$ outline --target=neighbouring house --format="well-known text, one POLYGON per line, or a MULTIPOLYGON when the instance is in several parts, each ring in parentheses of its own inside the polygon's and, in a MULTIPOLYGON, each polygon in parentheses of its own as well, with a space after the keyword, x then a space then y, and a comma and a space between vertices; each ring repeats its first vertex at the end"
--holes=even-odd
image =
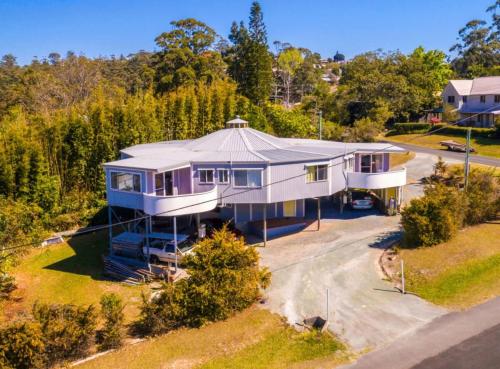
POLYGON ((495 119, 499 119, 500 115, 500 76, 494 76, 490 77, 482 77, 469 80, 450 80, 442 93, 443 103, 453 106, 460 115, 460 119, 464 125, 473 125, 479 127, 493 127, 495 123, 495 119))
MULTIPOLYGON (((248 122, 238 118, 227 122, 227 127, 197 139, 137 145, 121 150, 121 159, 104 164, 110 217, 114 207, 133 209, 137 215, 151 216, 153 222, 182 217, 199 223, 200 217, 209 214, 227 220, 232 220, 242 230, 250 222, 287 218, 303 218, 306 212, 306 200, 339 196, 351 188, 372 190, 384 206, 399 206, 402 199, 402 188, 406 183, 406 169, 390 170, 390 153, 406 151, 395 146, 384 143, 346 143, 308 139, 279 138, 248 127, 248 122)), ((150 223, 146 228, 153 232, 153 227, 150 223)))

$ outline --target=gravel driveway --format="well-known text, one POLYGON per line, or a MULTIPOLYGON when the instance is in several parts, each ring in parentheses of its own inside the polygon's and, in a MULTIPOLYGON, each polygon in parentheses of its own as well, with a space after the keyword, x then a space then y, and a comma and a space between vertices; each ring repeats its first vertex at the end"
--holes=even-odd
MULTIPOLYGON (((266 306, 272 311, 285 316, 291 324, 300 323, 304 318, 318 315, 326 317, 326 291, 329 290, 329 307, 330 329, 338 334, 356 350, 377 348, 392 342, 399 336, 413 331, 447 312, 412 295, 402 295, 394 289, 392 284, 385 281, 378 265, 378 260, 387 241, 399 235, 399 216, 389 217, 372 212, 348 211, 341 215, 330 208, 322 222, 320 231, 316 231, 316 224, 312 224, 306 231, 269 241, 267 248, 260 249, 263 264, 269 266, 273 274, 271 287, 267 290, 267 298, 266 306)), ((406 200, 422 193, 422 187, 417 180, 433 171, 432 166, 437 159, 433 155, 418 153, 415 159, 407 163, 408 175, 408 182, 415 182, 405 189, 406 200)))

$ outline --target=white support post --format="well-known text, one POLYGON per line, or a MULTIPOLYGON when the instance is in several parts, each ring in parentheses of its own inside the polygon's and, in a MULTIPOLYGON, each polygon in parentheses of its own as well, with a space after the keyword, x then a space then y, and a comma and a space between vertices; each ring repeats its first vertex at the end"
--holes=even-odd
POLYGON ((466 143, 466 150, 464 174, 465 176, 464 190, 466 191, 468 186, 469 178, 470 166, 469 162, 470 150, 471 127, 470 126, 467 130, 466 143))
POLYGON ((109 247, 109 255, 111 256, 113 255, 112 240, 113 236, 112 223, 112 210, 110 205, 108 205, 108 227, 109 247))
POLYGON ((319 196, 317 199, 317 229, 319 232, 320 228, 321 210, 320 200, 322 199, 319 196))
POLYGON ((404 262, 401 258, 401 275, 402 291, 401 289, 402 294, 404 294, 406 293, 405 288, 405 283, 404 266, 404 262))
POLYGON ((149 216, 150 217, 146 217, 145 221, 146 221, 145 233, 146 237, 146 246, 147 254, 146 252, 147 264, 148 270, 151 271, 150 256, 150 237, 149 239, 150 233, 150 229, 151 217, 149 216))
POLYGON ((177 273, 178 268, 178 264, 177 245, 177 225, 176 218, 174 215, 173 220, 174 238, 174 245, 175 263, 175 273, 177 273))
POLYGON ((263 219, 263 235, 264 247, 266 247, 267 243, 267 204, 264 204, 263 219))

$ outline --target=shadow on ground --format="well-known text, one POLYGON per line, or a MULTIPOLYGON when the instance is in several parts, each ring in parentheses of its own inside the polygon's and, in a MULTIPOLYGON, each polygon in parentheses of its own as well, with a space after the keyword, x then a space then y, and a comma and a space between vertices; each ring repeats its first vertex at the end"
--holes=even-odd
POLYGON ((73 250, 75 254, 67 258, 58 261, 43 268, 72 274, 87 275, 96 280, 107 280, 102 273, 103 269, 103 264, 102 255, 107 253, 106 231, 99 231, 92 233, 83 235, 69 239, 67 243, 73 250))

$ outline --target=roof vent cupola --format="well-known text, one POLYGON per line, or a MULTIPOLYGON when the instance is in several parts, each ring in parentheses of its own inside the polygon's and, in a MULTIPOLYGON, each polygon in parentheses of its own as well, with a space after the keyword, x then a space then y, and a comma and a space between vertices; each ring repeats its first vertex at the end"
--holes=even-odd
POLYGON ((248 121, 242 120, 238 114, 236 117, 236 118, 227 122, 226 123, 226 128, 248 128, 248 121))

